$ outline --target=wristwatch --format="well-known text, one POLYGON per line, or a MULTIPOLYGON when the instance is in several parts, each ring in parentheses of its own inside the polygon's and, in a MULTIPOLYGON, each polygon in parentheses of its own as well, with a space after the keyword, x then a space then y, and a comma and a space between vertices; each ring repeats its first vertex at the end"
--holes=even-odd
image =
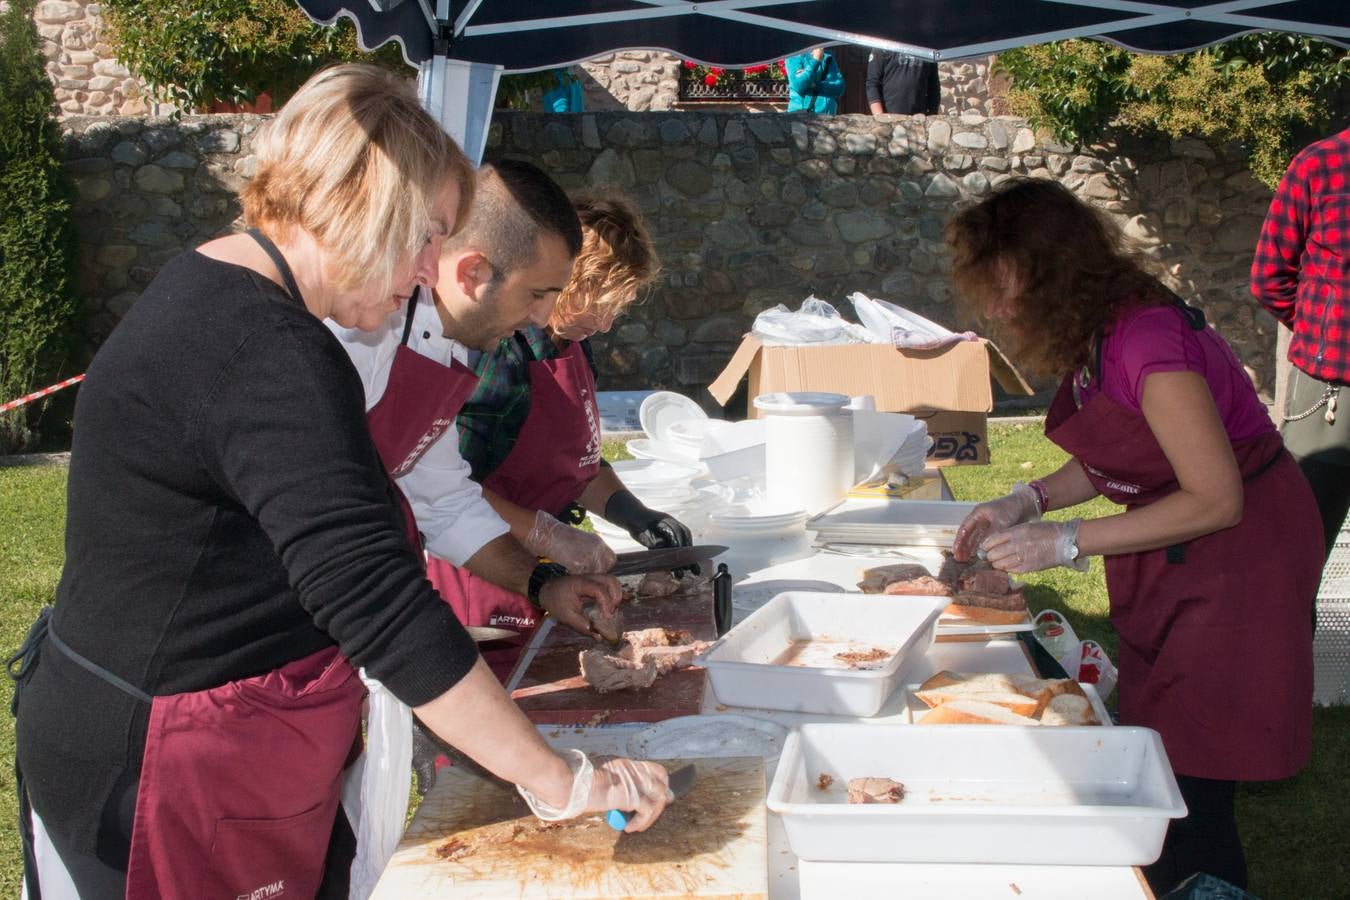
POLYGON ((568 574, 566 568, 556 563, 550 562, 540 562, 533 569, 529 578, 526 596, 531 605, 541 610, 540 593, 544 584, 551 580, 568 574))

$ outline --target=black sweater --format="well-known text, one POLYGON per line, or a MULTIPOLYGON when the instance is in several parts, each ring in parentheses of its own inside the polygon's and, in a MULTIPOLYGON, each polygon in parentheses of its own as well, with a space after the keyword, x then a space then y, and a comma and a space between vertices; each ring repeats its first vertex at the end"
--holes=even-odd
MULTIPOLYGON (((474 644, 429 584, 391 501, 388 482, 366 427, 362 384, 334 335, 273 282, 249 270, 189 252, 168 263, 96 355, 77 399, 68 489, 66 556, 52 627, 69 647, 152 696, 194 691, 263 673, 334 644, 410 706, 427 702, 453 686, 478 658, 474 644)), ((72 666, 49 645, 21 701, 18 750, 35 806, 49 826, 92 850, 98 819, 115 785, 139 771, 148 707, 72 666)))

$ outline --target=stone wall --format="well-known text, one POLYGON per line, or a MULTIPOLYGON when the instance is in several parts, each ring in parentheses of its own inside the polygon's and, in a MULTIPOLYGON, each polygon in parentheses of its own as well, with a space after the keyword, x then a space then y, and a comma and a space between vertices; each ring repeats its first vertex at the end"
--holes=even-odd
MULTIPOLYGON (((1243 159, 1194 141, 1125 143, 1082 150, 1039 143, 1021 119, 980 117, 791 117, 781 114, 666 113, 500 114, 490 130, 487 156, 529 158, 549 170, 567 189, 618 189, 636 198, 650 222, 665 271, 656 290, 596 343, 605 389, 664 387, 693 392, 718 373, 757 312, 781 302, 795 307, 811 293, 851 311, 843 298, 854 290, 896 302, 947 325, 966 326, 952 302, 940 230, 952 210, 1014 174, 1056 178, 1117 217, 1182 296, 1200 305, 1249 366, 1267 396, 1273 383, 1274 321, 1248 297, 1246 276, 1270 192, 1249 176, 1243 159)), ((229 227, 238 211, 233 193, 253 171, 249 148, 257 116, 208 116, 173 121, 79 117, 66 120, 72 173, 79 188, 78 223, 85 249, 81 277, 97 329, 107 331, 167 257, 229 227)))
POLYGON ((36 5, 34 18, 47 62, 47 71, 54 84, 57 103, 63 115, 91 114, 96 115, 145 115, 157 110, 152 102, 144 95, 140 84, 116 59, 112 49, 104 42, 101 8, 97 3, 87 3, 82 0, 43 0, 36 5))
MULTIPOLYGON (((678 102, 678 76, 681 63, 678 57, 663 51, 621 51, 583 63, 573 69, 583 83, 586 111, 661 111, 675 108, 678 102)), ((943 114, 977 111, 987 115, 996 111, 989 92, 989 70, 993 56, 939 64, 943 114)))

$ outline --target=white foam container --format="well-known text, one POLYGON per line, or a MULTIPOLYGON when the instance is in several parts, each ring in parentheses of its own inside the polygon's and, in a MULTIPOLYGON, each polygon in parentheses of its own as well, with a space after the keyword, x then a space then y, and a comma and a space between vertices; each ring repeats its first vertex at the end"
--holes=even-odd
POLYGON ((793 591, 779 594, 734 627, 697 659, 706 668, 714 692, 721 703, 734 706, 864 717, 877 715, 915 661, 921 659, 935 637, 938 618, 948 598, 904 598, 908 602, 894 603, 869 595, 793 591), (772 664, 797 640, 856 641, 868 645, 895 651, 882 667, 871 669, 823 668, 772 664))
POLYGON ((1010 728, 1002 725, 926 728, 903 725, 809 724, 796 727, 789 735, 768 794, 767 807, 781 817, 793 852, 803 860, 824 861, 1124 866, 1145 865, 1157 860, 1170 819, 1187 815, 1159 735, 1150 729, 1133 727, 1010 728), (892 778, 905 784, 905 798, 897 804, 848 804, 847 780, 864 776, 892 778), (817 786, 821 773, 835 779, 826 791, 817 786))

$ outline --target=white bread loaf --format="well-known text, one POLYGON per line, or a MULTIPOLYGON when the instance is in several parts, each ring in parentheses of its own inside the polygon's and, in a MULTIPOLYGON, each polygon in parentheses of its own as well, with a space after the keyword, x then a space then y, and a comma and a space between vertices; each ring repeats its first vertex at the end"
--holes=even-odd
POLYGON ((1041 724, 1034 718, 1017 714, 999 705, 985 701, 968 699, 954 699, 928 711, 918 720, 920 724, 990 724, 1035 726, 1041 724))
POLYGON ((1019 715, 1032 716, 1037 712, 1041 705, 1039 700, 1014 692, 986 691, 961 691, 953 688, 922 691, 916 695, 929 707, 934 708, 954 700, 971 700, 995 704, 1019 715))

